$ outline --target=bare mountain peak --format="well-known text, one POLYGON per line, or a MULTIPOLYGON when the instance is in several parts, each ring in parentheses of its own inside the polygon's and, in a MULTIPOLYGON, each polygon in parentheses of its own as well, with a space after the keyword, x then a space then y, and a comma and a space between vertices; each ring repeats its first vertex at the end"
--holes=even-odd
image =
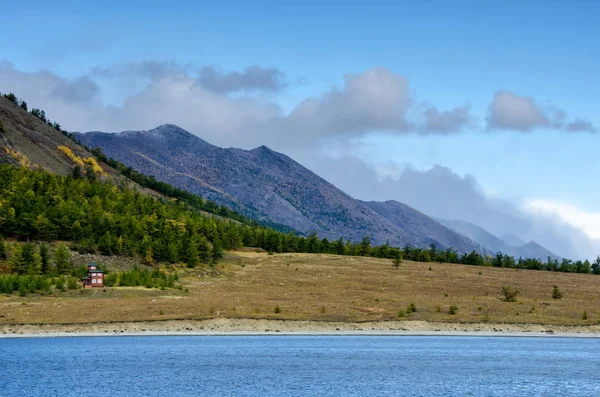
POLYGON ((255 148, 250 151, 257 152, 265 152, 269 153, 274 151, 268 147, 264 145, 262 145, 260 146, 255 148))
POLYGON ((553 258, 559 257, 533 240, 527 243, 514 235, 510 234, 503 235, 501 239, 475 224, 467 221, 459 220, 444 220, 438 219, 438 221, 453 230, 468 237, 494 253, 500 252, 517 257, 525 257, 536 258, 544 260, 549 256, 553 258), (507 237, 513 244, 508 243, 507 237))
POLYGON ((160 137, 171 138, 178 138, 195 139, 202 140, 195 135, 176 125, 172 124, 164 124, 157 127, 147 131, 135 131, 142 134, 160 137))

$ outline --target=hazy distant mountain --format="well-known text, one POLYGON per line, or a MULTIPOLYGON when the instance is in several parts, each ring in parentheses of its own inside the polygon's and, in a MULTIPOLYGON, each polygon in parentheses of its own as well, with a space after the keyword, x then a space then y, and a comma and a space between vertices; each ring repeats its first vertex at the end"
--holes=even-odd
POLYGON ((321 237, 336 238, 342 237, 357 241, 369 234, 375 244, 382 244, 389 240, 390 244, 401 246, 427 247, 432 243, 442 247, 452 247, 461 252, 480 250, 479 246, 468 239, 449 230, 430 218, 407 206, 403 222, 390 215, 389 219, 374 210, 368 205, 351 197, 285 155, 275 152, 264 146, 248 151, 234 148, 224 149, 210 144, 190 133, 174 125, 163 125, 149 131, 129 131, 121 133, 88 132, 77 136, 88 147, 101 147, 107 155, 146 174, 235 209, 256 218, 287 225, 303 233, 318 232, 321 237))
POLYGON ((459 233, 405 204, 392 200, 384 202, 365 202, 363 203, 380 215, 392 222, 398 228, 406 233, 414 233, 420 238, 424 240, 430 239, 434 242, 439 242, 448 247, 465 247, 470 246, 482 253, 492 252, 482 246, 476 246, 473 244, 474 240, 469 237, 459 233))
POLYGON ((508 234, 505 234, 500 237, 504 242, 510 246, 516 247, 521 246, 526 244, 526 242, 517 236, 511 233, 506 233, 508 234))
POLYGON ((539 258, 545 261, 549 256, 558 260, 559 257, 544 247, 533 241, 526 243, 519 239, 513 235, 505 235, 504 237, 509 236, 509 240, 514 243, 522 243, 515 246, 509 244, 504 240, 499 238, 480 227, 472 223, 458 220, 444 220, 438 219, 439 222, 451 229, 469 238, 475 242, 486 248, 494 253, 501 252, 518 258, 519 257, 539 258))

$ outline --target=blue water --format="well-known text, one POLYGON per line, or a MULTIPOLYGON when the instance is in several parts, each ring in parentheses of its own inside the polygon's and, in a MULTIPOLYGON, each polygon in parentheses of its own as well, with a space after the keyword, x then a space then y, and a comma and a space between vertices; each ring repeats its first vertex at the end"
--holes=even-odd
POLYGON ((93 337, 18 339, 0 339, 0 396, 343 396, 600 396, 600 339, 547 338, 367 336, 224 336, 141 337, 93 337))

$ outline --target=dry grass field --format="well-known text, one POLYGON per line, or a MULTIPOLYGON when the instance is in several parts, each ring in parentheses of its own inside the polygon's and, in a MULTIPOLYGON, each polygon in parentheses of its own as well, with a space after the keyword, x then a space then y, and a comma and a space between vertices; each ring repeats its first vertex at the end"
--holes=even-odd
POLYGON ((218 267, 218 274, 207 275, 206 269, 176 269, 181 275, 181 283, 188 291, 175 289, 165 290, 123 287, 72 291, 43 296, 35 295, 24 297, 13 295, 0 297, 0 324, 59 324, 223 318, 249 318, 354 322, 390 320, 420 320, 442 322, 534 323, 539 324, 574 325, 598 324, 600 317, 600 276, 430 263, 404 262, 397 271, 390 260, 311 254, 274 254, 247 252, 233 252, 227 254, 218 267), (516 303, 501 301, 503 285, 519 290, 516 303), (553 285, 558 286, 564 295, 563 299, 552 299, 553 285), (407 313, 407 306, 413 304, 417 312, 407 313), (458 307, 455 314, 449 314, 450 305, 458 307))

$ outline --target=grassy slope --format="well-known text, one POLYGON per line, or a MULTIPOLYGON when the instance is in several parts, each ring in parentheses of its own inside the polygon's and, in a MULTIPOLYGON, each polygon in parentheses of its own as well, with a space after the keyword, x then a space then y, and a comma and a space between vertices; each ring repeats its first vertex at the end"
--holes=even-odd
POLYGON ((396 271, 390 260, 310 254, 283 254, 270 256, 264 253, 236 252, 227 254, 220 266, 220 275, 203 275, 203 269, 186 270, 182 283, 190 289, 188 293, 177 290, 158 291, 141 288, 107 288, 105 293, 100 290, 82 290, 58 293, 54 296, 0 297, 0 324, 47 323, 71 323, 213 318, 217 317, 335 321, 361 321, 398 320, 397 313, 411 303, 415 304, 418 311, 405 318, 413 320, 456 322, 486 322, 557 324, 597 324, 600 316, 600 277, 592 275, 556 273, 447 264, 406 262, 396 271), (512 286, 519 290, 518 302, 508 303, 500 301, 501 286, 512 286), (562 300, 551 299, 552 289, 556 283, 565 295, 562 300), (452 303, 459 307, 457 315, 450 315, 446 312, 452 303), (581 319, 584 311, 589 315, 587 320, 581 319), (281 309, 280 313, 273 312, 276 305, 281 309), (436 311, 439 304, 442 312, 436 311))

